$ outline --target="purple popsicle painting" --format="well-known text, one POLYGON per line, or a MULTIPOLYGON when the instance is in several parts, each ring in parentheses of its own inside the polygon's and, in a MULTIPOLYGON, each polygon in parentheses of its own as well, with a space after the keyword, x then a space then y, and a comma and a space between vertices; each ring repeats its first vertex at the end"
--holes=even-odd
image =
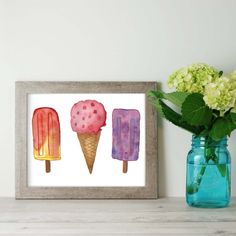
POLYGON ((128 161, 134 161, 138 160, 139 156, 140 131, 140 114, 138 110, 134 109, 114 109, 112 115, 112 158, 117 159, 123 162, 123 173, 127 173, 128 169, 128 161))

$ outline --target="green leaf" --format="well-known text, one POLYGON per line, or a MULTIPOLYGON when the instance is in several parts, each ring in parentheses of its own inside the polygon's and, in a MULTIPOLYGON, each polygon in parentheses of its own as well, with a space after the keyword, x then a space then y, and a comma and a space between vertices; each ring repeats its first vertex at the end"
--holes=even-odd
POLYGON ((226 176, 227 166, 226 164, 218 164, 217 167, 223 178, 224 177, 226 176))
POLYGON ((160 100, 158 99, 154 99, 156 100, 152 100, 152 103, 153 105, 156 109, 159 114, 162 118, 165 118, 165 116, 163 112, 162 107, 160 103, 160 100))
POLYGON ((189 124, 194 125, 206 125, 210 124, 212 117, 212 110, 207 106, 206 105, 203 99, 203 95, 196 93, 192 93, 194 94, 190 94, 185 100, 182 106, 182 109, 183 119, 187 121, 189 124))
POLYGON ((204 129, 204 130, 200 132, 199 136, 204 136, 204 137, 208 136, 210 131, 208 129, 204 129))
POLYGON ((191 184, 187 186, 187 193, 189 194, 193 194, 197 192, 199 191, 197 190, 199 190, 202 179, 206 170, 207 165, 203 165, 205 166, 202 166, 200 170, 194 180, 191 184))
POLYGON ((150 91, 148 95, 151 97, 154 97, 160 99, 164 99, 169 101, 175 105, 179 107, 181 107, 186 98, 189 94, 190 93, 180 92, 165 93, 162 91, 158 90, 156 91, 150 91))
POLYGON ((161 93, 158 92, 162 92, 158 90, 156 91, 152 90, 148 92, 148 96, 152 98, 163 98, 161 97, 160 96, 161 93))
POLYGON ((162 101, 159 99, 158 99, 154 102, 156 103, 156 107, 158 111, 161 115, 161 116, 165 118, 169 121, 177 126, 182 128, 186 130, 195 134, 197 134, 201 131, 199 128, 199 127, 192 126, 187 123, 184 120, 183 122, 182 116, 173 110, 169 107, 162 101))
POLYGON ((221 117, 219 119, 218 117, 213 125, 209 135, 212 139, 217 141, 228 135, 228 137, 235 128, 236 128, 236 124, 233 123, 229 118, 221 117))
POLYGON ((236 113, 232 112, 230 112, 229 115, 230 118, 235 125, 236 123, 236 113))
POLYGON ((199 184, 195 183, 192 184, 187 186, 186 190, 189 195, 191 195, 197 193, 199 189, 199 184))

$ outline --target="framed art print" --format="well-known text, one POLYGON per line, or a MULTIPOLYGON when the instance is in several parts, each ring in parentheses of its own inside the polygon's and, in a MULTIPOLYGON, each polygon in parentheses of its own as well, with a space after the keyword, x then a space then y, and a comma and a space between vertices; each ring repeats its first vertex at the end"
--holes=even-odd
POLYGON ((146 198, 157 198, 157 140, 155 112, 148 100, 146 95, 148 91, 156 88, 156 82, 16 82, 16 130, 15 134, 16 140, 16 199, 71 199, 146 198))

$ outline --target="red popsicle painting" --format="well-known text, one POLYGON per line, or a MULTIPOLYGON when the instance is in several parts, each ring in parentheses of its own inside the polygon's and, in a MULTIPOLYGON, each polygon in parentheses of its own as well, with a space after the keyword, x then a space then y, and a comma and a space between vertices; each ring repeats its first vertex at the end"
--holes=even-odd
POLYGON ((49 173, 51 170, 51 166, 50 161, 59 160, 61 159, 60 140, 60 125, 59 118, 57 112, 53 108, 47 107, 41 107, 34 110, 32 121, 33 135, 34 157, 36 159, 45 161, 46 167, 46 173, 49 173))
POLYGON ((112 157, 121 161, 123 161, 123 173, 127 173, 128 169, 128 161, 134 161, 138 160, 139 156, 140 131, 140 114, 138 110, 132 109, 114 109, 112 113, 112 157))
POLYGON ((76 132, 86 161, 87 166, 89 170, 90 174, 92 174, 94 162, 95 162, 96 154, 99 141, 101 133, 101 127, 106 126, 106 111, 102 103, 95 100, 87 100, 83 101, 80 101, 74 104, 71 110, 71 126, 73 131, 76 132))

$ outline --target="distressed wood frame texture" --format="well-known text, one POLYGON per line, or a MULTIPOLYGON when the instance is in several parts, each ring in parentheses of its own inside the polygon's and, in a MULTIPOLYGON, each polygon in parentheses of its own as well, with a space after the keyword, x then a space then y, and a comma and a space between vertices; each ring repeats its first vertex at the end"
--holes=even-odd
POLYGON ((22 82, 16 82, 15 90, 16 94, 15 99, 15 115, 16 119, 15 124, 15 141, 16 173, 15 180, 16 184, 15 193, 16 199, 154 199, 158 197, 157 159, 157 139, 156 112, 148 100, 146 95, 145 99, 146 119, 146 173, 146 182, 144 187, 34 187, 28 186, 27 145, 27 116, 28 94, 53 93, 146 93, 152 89, 156 89, 157 83, 155 82, 26 82, 20 81, 22 82))

